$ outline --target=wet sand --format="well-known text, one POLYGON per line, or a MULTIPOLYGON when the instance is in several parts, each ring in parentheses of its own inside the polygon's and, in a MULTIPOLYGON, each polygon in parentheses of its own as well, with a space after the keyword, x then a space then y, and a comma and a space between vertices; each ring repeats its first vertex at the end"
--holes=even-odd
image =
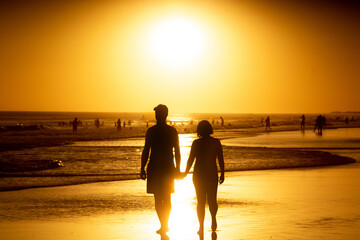
MULTIPOLYGON (((358 191, 360 183, 360 165, 356 163, 350 165, 305 169, 250 171, 227 173, 225 183, 219 187, 218 199, 219 203, 217 239, 358 239, 360 235, 360 192, 358 191)), ((95 183, 71 186, 23 190, 11 192, 0 192, 0 231, 4 239, 124 239, 161 239, 155 232, 159 226, 153 206, 152 196, 145 194, 145 182, 140 180, 131 180, 102 183, 95 183)), ((195 199, 190 175, 184 180, 178 182, 176 192, 172 197, 173 207, 170 223, 171 230, 168 234, 171 240, 198 239, 195 199)), ((207 210, 206 214, 204 239, 211 239, 209 214, 207 210)))

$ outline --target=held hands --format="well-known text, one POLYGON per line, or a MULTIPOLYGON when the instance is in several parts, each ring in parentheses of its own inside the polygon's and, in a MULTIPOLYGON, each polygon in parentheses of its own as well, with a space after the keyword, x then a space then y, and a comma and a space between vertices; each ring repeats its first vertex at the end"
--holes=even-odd
POLYGON ((175 178, 180 180, 184 179, 187 175, 187 173, 185 172, 180 172, 178 169, 175 176, 175 178))
POLYGON ((140 177, 142 180, 146 180, 146 173, 144 169, 141 169, 140 173, 140 177))
POLYGON ((186 177, 188 173, 186 172, 180 172, 179 174, 181 175, 179 175, 181 180, 185 178, 186 177))
POLYGON ((222 173, 220 177, 219 182, 221 184, 224 182, 225 178, 224 173, 222 173))

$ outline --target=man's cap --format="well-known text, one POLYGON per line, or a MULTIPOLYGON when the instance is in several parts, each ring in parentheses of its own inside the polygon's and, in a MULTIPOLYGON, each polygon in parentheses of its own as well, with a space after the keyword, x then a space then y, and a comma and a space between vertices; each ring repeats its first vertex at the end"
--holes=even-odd
POLYGON ((168 109, 166 105, 160 104, 154 108, 155 113, 156 112, 169 114, 168 113, 168 109))

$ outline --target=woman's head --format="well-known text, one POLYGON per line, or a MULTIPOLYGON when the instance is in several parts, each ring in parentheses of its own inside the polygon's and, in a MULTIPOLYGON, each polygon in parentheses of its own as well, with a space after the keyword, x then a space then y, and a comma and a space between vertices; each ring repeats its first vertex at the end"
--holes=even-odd
POLYGON ((197 134, 199 137, 210 136, 212 133, 213 135, 213 129, 210 123, 206 120, 201 120, 203 121, 200 121, 197 127, 197 134))

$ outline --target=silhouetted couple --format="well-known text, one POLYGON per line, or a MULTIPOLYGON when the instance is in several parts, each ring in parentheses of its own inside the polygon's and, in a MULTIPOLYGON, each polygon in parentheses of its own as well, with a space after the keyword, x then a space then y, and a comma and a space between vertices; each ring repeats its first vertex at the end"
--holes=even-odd
POLYGON ((222 148, 221 144, 219 140, 210 136, 213 132, 212 127, 208 121, 201 121, 197 127, 197 132, 199 139, 195 140, 192 145, 185 173, 180 173, 180 151, 178 134, 176 129, 166 124, 166 120, 168 113, 168 108, 161 104, 154 108, 157 124, 147 130, 144 149, 142 154, 140 179, 147 179, 147 193, 154 193, 155 203, 155 209, 162 227, 156 232, 162 235, 169 231, 168 224, 171 208, 171 195, 174 191, 174 179, 182 177, 189 173, 195 159, 193 178, 197 199, 197 211, 199 223, 199 236, 203 234, 204 227, 205 203, 207 198, 212 219, 212 230, 215 231, 217 227, 216 216, 218 207, 217 202, 217 192, 218 182, 224 183, 224 164, 222 148), (216 161, 217 157, 221 171, 220 182, 218 176, 216 161), (173 152, 175 152, 175 165, 173 158, 173 152), (147 172, 144 171, 147 164, 147 172), (150 152, 150 160, 148 161, 150 152))
POLYGON ((319 131, 317 131, 319 135, 322 135, 322 131, 325 126, 326 128, 326 120, 325 116, 320 115, 316 118, 314 130, 313 130, 315 133, 316 129, 319 131))

